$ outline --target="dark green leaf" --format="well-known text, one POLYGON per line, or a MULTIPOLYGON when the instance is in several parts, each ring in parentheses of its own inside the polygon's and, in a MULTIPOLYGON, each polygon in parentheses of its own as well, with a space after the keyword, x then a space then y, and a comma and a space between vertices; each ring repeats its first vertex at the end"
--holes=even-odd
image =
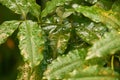
POLYGON ((51 43, 47 45, 51 45, 50 46, 52 50, 53 51, 49 53, 53 54, 53 58, 56 58, 58 55, 63 54, 67 47, 68 41, 70 39, 71 25, 70 24, 67 24, 63 25, 53 25, 44 27, 44 31, 45 29, 47 33, 48 31, 48 38, 50 42, 51 43))
POLYGON ((116 12, 120 12, 120 7, 119 3, 120 5, 120 0, 116 0, 112 6, 112 10, 116 12))
POLYGON ((41 15, 43 16, 41 17, 46 17, 49 13, 53 12, 57 6, 60 6, 65 4, 67 2, 72 0, 50 0, 52 1, 48 1, 44 10, 43 10, 41 15))
POLYGON ((100 0, 94 5, 96 5, 105 10, 110 10, 112 8, 112 4, 113 5, 115 0, 108 0, 110 1, 106 0, 100 0))
POLYGON ((35 3, 35 0, 34 1, 30 3, 29 8, 29 12, 33 15, 39 20, 40 15, 41 13, 40 6, 35 3))

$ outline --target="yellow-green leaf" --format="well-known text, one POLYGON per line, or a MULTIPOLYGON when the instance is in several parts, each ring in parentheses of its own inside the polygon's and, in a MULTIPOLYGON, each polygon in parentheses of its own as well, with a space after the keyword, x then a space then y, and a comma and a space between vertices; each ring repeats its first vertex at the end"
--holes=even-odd
POLYGON ((119 43, 120 39, 120 34, 118 32, 112 31, 114 32, 109 33, 105 36, 106 37, 99 40, 95 43, 94 44, 89 50, 88 55, 86 58, 86 59, 90 59, 96 57, 107 57, 105 56, 115 54, 116 51, 120 50, 120 41, 119 43))
POLYGON ((4 22, 4 23, 0 25, 0 44, 4 43, 9 36, 12 35, 12 34, 18 27, 20 23, 19 21, 8 21, 4 22))
POLYGON ((62 80, 119 80, 120 79, 119 74, 113 71, 109 68, 100 67, 96 65, 92 65, 94 66, 86 66, 86 67, 82 69, 80 68, 76 69, 69 73, 68 74, 67 76, 66 74, 66 78, 62 80))

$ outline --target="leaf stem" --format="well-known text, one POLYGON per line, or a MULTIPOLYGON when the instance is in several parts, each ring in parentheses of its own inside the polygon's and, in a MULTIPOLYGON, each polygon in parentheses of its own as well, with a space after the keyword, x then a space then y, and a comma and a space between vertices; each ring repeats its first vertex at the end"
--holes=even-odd
POLYGON ((114 70, 114 55, 112 55, 111 60, 111 69, 114 70))

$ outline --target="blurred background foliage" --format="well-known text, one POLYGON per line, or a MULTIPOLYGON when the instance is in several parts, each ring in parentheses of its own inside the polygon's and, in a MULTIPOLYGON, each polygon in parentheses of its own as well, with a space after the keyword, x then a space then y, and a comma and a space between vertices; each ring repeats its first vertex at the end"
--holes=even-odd
MULTIPOLYGON (((8 37, 7 41, 4 43, 0 45, 0 80, 15 80, 16 78, 17 72, 17 68, 18 64, 20 61, 20 56, 19 52, 20 52, 18 47, 18 43, 19 43, 16 37, 17 31, 16 31, 9 37, 8 37)), ((5 21, 13 20, 17 20, 20 19, 20 15, 18 14, 16 14, 12 11, 6 7, 1 4, 0 5, 0 24, 1 24, 5 21)))

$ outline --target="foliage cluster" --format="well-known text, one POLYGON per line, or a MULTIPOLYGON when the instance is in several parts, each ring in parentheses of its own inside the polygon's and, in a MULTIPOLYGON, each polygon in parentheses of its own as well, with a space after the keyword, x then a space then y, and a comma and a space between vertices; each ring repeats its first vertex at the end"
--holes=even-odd
POLYGON ((120 80, 120 46, 119 42, 120 38, 120 0, 35 0, 0 0, 0 45, 1 43, 0 50, 0 75, 0 79, 6 80, 4 76, 10 76, 9 80, 49 80, 54 80, 58 79, 65 80, 120 80), (9 69, 12 70, 7 75, 9 69), (14 75, 8 75, 12 73, 14 75))

